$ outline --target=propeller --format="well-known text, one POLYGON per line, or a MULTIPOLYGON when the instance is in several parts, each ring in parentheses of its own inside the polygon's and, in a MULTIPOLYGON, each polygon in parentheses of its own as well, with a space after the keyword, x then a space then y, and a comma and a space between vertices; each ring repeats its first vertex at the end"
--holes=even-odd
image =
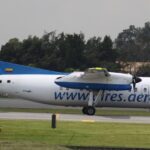
POLYGON ((142 81, 143 80, 139 77, 135 75, 133 75, 132 81, 134 92, 136 88, 136 83, 138 83, 142 81))

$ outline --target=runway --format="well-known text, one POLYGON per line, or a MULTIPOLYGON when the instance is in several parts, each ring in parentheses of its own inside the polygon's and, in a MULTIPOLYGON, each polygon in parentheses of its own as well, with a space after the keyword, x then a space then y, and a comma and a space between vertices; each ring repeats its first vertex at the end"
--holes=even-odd
MULTIPOLYGON (((146 117, 128 116, 92 116, 82 115, 64 114, 56 114, 56 116, 57 120, 64 121, 71 121, 88 122, 106 122, 123 123, 137 123, 150 124, 150 117, 146 117)), ((0 115, 0 119, 19 120, 17 119, 30 120, 51 120, 51 115, 53 114, 47 113, 31 113, 13 112, 1 112, 0 115)))
MULTIPOLYGON (((56 109, 54 108, 59 109, 81 109, 81 107, 71 107, 59 106, 53 105, 43 104, 35 102, 34 102, 27 100, 16 98, 0 98, 0 108, 33 108, 48 109, 56 109)), ((146 111, 146 112, 148 111, 149 113, 150 109, 142 108, 121 108, 109 107, 109 108, 107 107, 103 107, 99 109, 103 110, 101 109, 108 110, 123 110, 127 111, 125 110, 134 111, 146 111)))
MULTIPOLYGON (((146 117, 128 116, 94 116, 80 115, 62 114, 56 114, 57 118, 57 120, 64 121, 72 121, 91 122, 111 122, 130 123, 143 123, 150 124, 150 117, 146 117)), ((0 108, 55 108, 61 108, 63 107, 47 105, 43 104, 36 103, 24 100, 19 99, 1 98, 0 101, 0 108)), ((13 112, 0 112, 0 119, 12 119, 12 120, 16 119, 33 120, 50 120, 52 114, 48 113, 31 113, 13 112)), ((112 108, 100 108, 103 109, 114 109, 112 108)), ((140 109, 141 110, 145 111, 149 111, 145 109, 140 109)), ((66 106, 65 109, 67 109, 66 106)), ((128 110, 132 110, 132 109, 130 109, 128 110)), ((136 109, 133 109, 134 110, 136 110, 136 109)))
MULTIPOLYGON (((26 100, 17 98, 0 98, 0 108, 53 108, 54 106, 43 104, 39 103, 26 100)), ((57 109, 57 106, 56 107, 57 109)))

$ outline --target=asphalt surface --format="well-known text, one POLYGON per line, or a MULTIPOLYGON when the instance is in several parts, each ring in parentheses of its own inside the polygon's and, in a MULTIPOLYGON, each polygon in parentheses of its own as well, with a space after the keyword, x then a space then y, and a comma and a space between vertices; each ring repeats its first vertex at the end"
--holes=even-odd
MULTIPOLYGON (((14 98, 0 98, 0 108, 48 108, 46 109, 51 108, 60 108, 71 109, 69 108, 74 109, 79 109, 77 108, 81 109, 81 107, 71 107, 59 106, 44 104, 39 103, 27 100, 14 98)), ((106 107, 103 107, 99 109, 112 110, 122 110, 122 109, 126 110, 135 111, 135 110, 150 111, 150 109, 138 108, 120 108, 108 107, 110 108, 106 107)))
MULTIPOLYGON (((150 117, 145 117, 127 116, 94 116, 80 115, 62 114, 56 114, 56 116, 57 120, 64 121, 71 121, 88 122, 109 122, 126 123, 137 123, 150 124, 150 117)), ((0 115, 0 119, 10 119, 15 120, 13 119, 33 120, 51 120, 51 118, 52 114, 48 113, 31 113, 13 112, 1 112, 0 115)))
MULTIPOLYGON (((92 122, 114 122, 133 123, 143 123, 150 124, 150 117, 146 117, 128 116, 94 116, 80 115, 62 114, 57 114, 57 120, 66 121, 73 121, 92 122)), ((54 106, 43 104, 33 102, 20 99, 4 98, 0 98, 0 108, 61 108, 58 106, 54 106)), ((26 113, 16 112, 18 113, 12 112, 1 112, 0 115, 0 119, 15 119, 40 120, 50 120, 52 114, 46 113, 26 113)), ((117 109, 115 108, 101 108, 104 109, 117 109)), ((143 109, 143 111, 147 111, 149 110, 143 109)), ((67 109, 66 106, 65 108, 67 109)), ((133 110, 135 110, 134 108, 133 110)))
POLYGON ((0 98, 0 108, 51 108, 54 106, 39 103, 26 100, 14 98, 0 98))

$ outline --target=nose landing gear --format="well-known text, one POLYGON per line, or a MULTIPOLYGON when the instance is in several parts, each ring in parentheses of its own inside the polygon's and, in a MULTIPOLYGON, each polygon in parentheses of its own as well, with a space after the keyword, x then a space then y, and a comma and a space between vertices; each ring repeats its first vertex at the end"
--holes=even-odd
POLYGON ((95 107, 96 103, 97 105, 98 100, 104 93, 104 91, 101 91, 101 90, 97 92, 95 100, 94 101, 93 95, 93 91, 90 91, 88 103, 88 106, 84 107, 83 108, 82 110, 83 114, 91 115, 95 115, 96 110, 95 107))

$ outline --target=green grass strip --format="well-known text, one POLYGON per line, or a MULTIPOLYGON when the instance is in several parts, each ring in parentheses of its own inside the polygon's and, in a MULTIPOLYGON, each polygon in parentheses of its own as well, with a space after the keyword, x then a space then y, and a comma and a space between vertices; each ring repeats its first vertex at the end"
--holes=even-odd
POLYGON ((8 121, 10 120, 0 120, 0 149, 11 150, 13 148, 16 150, 23 150, 28 149, 32 150, 36 149, 40 150, 41 149, 47 150, 45 149, 68 149, 67 146, 93 146, 116 147, 127 147, 146 148, 150 148, 150 124, 133 124, 111 123, 95 123, 73 122, 57 122, 57 129, 51 129, 51 121, 32 121, 14 120, 8 121))

